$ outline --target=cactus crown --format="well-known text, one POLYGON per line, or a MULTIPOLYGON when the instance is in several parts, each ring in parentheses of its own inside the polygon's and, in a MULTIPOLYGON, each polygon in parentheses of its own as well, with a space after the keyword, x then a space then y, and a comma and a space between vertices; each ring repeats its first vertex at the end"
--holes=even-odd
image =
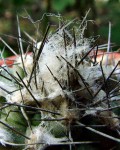
MULTIPOLYGON (((2 145, 8 145, 16 147, 20 146, 19 149, 41 150, 49 145, 55 146, 56 145, 62 145, 61 150, 66 144, 70 149, 75 148, 79 149, 83 147, 87 149, 87 145, 93 149, 99 149, 102 142, 101 137, 107 141, 114 141, 115 143, 120 142, 119 135, 119 75, 117 74, 119 70, 119 62, 114 62, 114 65, 105 65, 102 58, 99 64, 97 61, 98 49, 105 47, 103 46, 97 46, 97 42, 98 36, 96 39, 92 37, 88 38, 84 38, 84 33, 87 27, 86 15, 82 21, 79 21, 79 26, 77 20, 65 22, 59 17, 57 16, 60 23, 61 23, 58 29, 54 32, 50 33, 50 24, 47 28, 42 40, 38 42, 32 38, 26 33, 30 40, 28 43, 30 47, 30 52, 24 53, 22 43, 25 42, 21 37, 21 33, 19 23, 19 19, 17 15, 19 39, 18 37, 20 55, 16 54, 6 43, 1 37, 1 41, 16 55, 14 61, 11 65, 7 64, 6 59, 3 60, 4 64, 0 66, 1 70, 0 75, 1 116, 0 123, 0 135, 1 139, 0 141, 2 145), (98 136, 97 140, 91 136, 92 132, 98 136), (84 134, 88 134, 88 131, 90 136, 86 137, 84 134), (81 129, 85 128, 84 133, 82 133, 81 129), (113 132, 111 135, 108 131, 113 132), (104 132, 106 128, 108 130, 104 132), (100 130, 97 129, 98 126, 100 130)), ((107 45, 110 46, 110 41, 107 45)))

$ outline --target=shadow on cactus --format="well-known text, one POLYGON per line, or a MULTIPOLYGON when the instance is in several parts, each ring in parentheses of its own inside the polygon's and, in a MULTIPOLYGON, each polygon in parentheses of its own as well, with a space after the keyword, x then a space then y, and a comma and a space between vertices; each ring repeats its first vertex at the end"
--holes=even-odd
MULTIPOLYGON (((119 53, 108 52, 110 48, 110 38, 108 38, 108 44, 101 45, 97 46, 98 37, 85 38, 84 33, 87 27, 87 13, 83 20, 79 21, 75 19, 71 21, 64 21, 61 16, 54 15, 51 17, 57 17, 60 26, 50 32, 51 26, 49 24, 43 37, 41 34, 41 39, 39 43, 37 39, 33 39, 28 33, 24 32, 29 39, 30 40, 26 40, 21 37, 21 33, 19 21, 19 17, 17 15, 18 29, 18 37, 14 38, 18 41, 19 55, 6 43, 1 36, 1 40, 5 45, 8 48, 13 52, 14 56, 4 59, 4 58, 0 60, 0 96, 1 94, 0 105, 0 135, 1 149, 7 147, 12 149, 29 150, 51 150, 55 149, 66 150, 68 149, 73 150, 85 150, 89 149, 93 150, 110 149, 114 148, 119 149, 120 138, 119 113, 119 102, 120 98, 119 94, 119 53), (27 50, 23 50, 23 44, 25 43, 29 44, 27 50), (106 52, 101 49, 107 49, 107 52, 106 52)), ((31 22, 35 25, 37 23, 31 22)), ((37 22, 41 23, 41 20, 37 22)))

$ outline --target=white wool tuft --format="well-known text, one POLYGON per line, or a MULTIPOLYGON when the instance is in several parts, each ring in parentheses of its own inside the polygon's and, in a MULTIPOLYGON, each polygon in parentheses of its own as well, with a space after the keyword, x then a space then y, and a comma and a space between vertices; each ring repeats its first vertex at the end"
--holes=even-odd
POLYGON ((12 142, 13 141, 11 136, 10 133, 5 130, 6 129, 0 128, 0 143, 4 146, 6 146, 6 142, 12 142))
POLYGON ((49 145, 56 144, 67 140, 67 139, 66 137, 60 138, 56 138, 51 134, 44 128, 40 126, 36 127, 33 129, 33 133, 32 131, 29 136, 30 138, 31 139, 26 142, 29 144, 30 144, 34 143, 32 144, 37 143, 43 143, 38 145, 33 146, 29 146, 29 147, 34 148, 38 150, 41 150, 45 147, 49 145))
MULTIPOLYGON (((33 56, 31 55, 24 55, 26 54, 22 55, 23 63, 24 61, 24 66, 28 74, 29 72, 29 75, 31 71, 33 66, 33 56)), ((17 65, 23 68, 22 59, 21 61, 21 56, 20 56, 16 59, 15 63, 19 64, 17 65)))

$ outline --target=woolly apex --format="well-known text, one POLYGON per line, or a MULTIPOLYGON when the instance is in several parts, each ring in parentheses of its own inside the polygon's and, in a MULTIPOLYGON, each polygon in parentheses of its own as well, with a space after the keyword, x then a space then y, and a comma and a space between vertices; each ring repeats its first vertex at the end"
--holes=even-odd
MULTIPOLYGON (((47 42, 45 42, 40 56, 38 60, 37 61, 38 70, 36 72, 36 77, 37 89, 36 89, 34 77, 32 77, 30 83, 31 89, 29 89, 32 93, 33 96, 39 101, 46 98, 51 99, 55 99, 55 98, 60 96, 61 94, 61 98, 64 97, 64 93, 62 88, 61 87, 58 83, 58 81, 61 83, 63 87, 67 85, 65 85, 66 80, 68 83, 68 79, 67 70, 69 67, 69 74, 74 74, 74 72, 72 68, 70 68, 65 60, 72 63, 70 64, 75 67, 75 63, 80 61, 80 58, 90 50, 90 39, 81 39, 82 34, 78 35, 78 31, 76 36, 79 37, 79 38, 76 38, 76 47, 74 44, 73 37, 71 31, 67 30, 67 29, 74 21, 68 23, 60 29, 55 33, 51 35, 48 35, 47 42), (41 89, 44 82, 44 91, 42 92, 41 93, 41 89), (65 40, 67 41, 66 46, 65 44, 65 40), (55 81, 55 78, 59 80, 57 81, 56 79, 55 81)), ((17 58, 15 62, 15 64, 17 64, 25 70, 27 74, 27 76, 23 78, 24 83, 27 85, 30 78, 33 70, 36 66, 33 64, 37 63, 33 61, 34 54, 29 54, 31 55, 21 55, 23 56, 17 58)), ((26 104, 34 100, 33 99, 27 89, 24 87, 21 91, 17 91, 12 94, 6 96, 7 100, 10 102, 15 102, 19 103, 23 100, 21 99, 23 98, 26 104), (20 96, 22 92, 22 96, 22 97, 20 96)), ((35 44, 35 47, 37 44, 37 49, 34 49, 36 56, 34 57, 37 57, 38 49, 40 49, 42 42, 38 42, 40 43, 35 44)), ((83 62, 87 65, 88 63, 85 59, 83 62)), ((73 80, 71 75, 69 75, 71 79, 69 80, 73 80)), ((76 29, 79 30, 83 30, 81 29, 76 29)))

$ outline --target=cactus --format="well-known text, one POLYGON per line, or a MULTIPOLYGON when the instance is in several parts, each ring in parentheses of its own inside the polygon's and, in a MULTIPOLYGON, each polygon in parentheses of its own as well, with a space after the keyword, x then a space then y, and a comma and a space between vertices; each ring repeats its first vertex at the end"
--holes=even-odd
MULTIPOLYGON (((0 141, 3 148, 7 145, 8 148, 28 150, 58 149, 65 150, 63 149, 78 150, 89 149, 93 150, 119 148, 120 138, 119 127, 119 98, 119 61, 112 64, 108 64, 104 63, 102 58, 98 63, 99 54, 98 53, 100 48, 110 46, 110 39, 107 45, 97 46, 97 42, 98 38, 85 38, 84 33, 87 27, 86 15, 84 19, 80 21, 74 20, 66 22, 62 22, 62 25, 54 32, 50 32, 50 24, 47 28, 42 40, 38 42, 32 38, 26 33, 32 41, 27 43, 30 45, 30 52, 24 53, 22 44, 24 41, 21 37, 21 33, 19 23, 19 19, 17 16, 19 39, 18 37, 20 55, 16 54, 5 42, 1 37, 1 41, 13 52, 15 56, 0 61, 1 66, 0 79, 0 123, 0 135, 1 139, 0 141)), ((58 17, 59 21, 64 21, 59 17, 58 17)), ((108 54, 104 52, 104 56, 108 54)))

